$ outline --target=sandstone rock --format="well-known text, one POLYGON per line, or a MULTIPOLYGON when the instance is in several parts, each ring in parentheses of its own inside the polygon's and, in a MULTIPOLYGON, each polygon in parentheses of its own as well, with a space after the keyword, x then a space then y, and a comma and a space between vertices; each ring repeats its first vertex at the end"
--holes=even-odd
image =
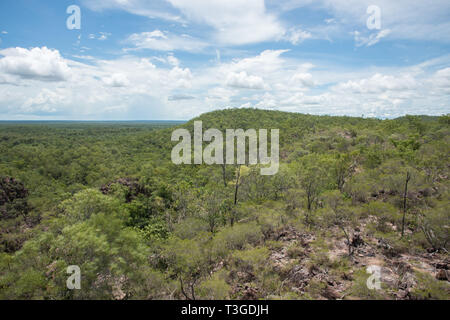
POLYGON ((393 288, 397 287, 398 278, 397 276, 390 268, 382 267, 381 270, 381 283, 388 286, 388 287, 393 288))
POLYGON ((322 296, 330 300, 335 300, 340 298, 341 294, 335 289, 329 286, 327 286, 322 292, 322 296))
POLYGON ((300 286, 302 286, 307 282, 308 282, 311 277, 309 272, 306 268, 297 265, 293 268, 292 269, 289 274, 289 278, 291 282, 296 284, 300 286))
POLYGON ((436 275, 436 279, 446 281, 450 281, 450 272, 449 270, 439 269, 436 275))
POLYGON ((396 294, 396 298, 399 300, 404 300, 409 298, 410 294, 411 293, 407 290, 399 290, 396 294))
POLYGON ((399 289, 409 292, 410 290, 416 286, 416 283, 415 278, 413 274, 407 271, 399 281, 399 286, 398 284, 399 289))

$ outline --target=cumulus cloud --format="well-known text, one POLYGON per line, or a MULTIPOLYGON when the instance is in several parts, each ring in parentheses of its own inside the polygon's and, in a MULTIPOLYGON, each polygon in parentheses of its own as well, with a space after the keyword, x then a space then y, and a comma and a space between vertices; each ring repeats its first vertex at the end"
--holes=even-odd
MULTIPOLYGON (((314 66, 311 62, 289 55, 283 55, 287 50, 267 50, 260 53, 229 60, 213 61, 211 65, 194 66, 192 70, 183 66, 183 59, 170 54, 157 58, 163 63, 153 64, 154 57, 145 58, 129 55, 108 59, 89 58, 85 63, 61 58, 70 69, 71 76, 65 81, 41 82, 35 81, 31 84, 26 79, 12 87, 11 83, 20 78, 16 73, 8 73, 0 67, 0 83, 9 83, 0 86, 0 110, 3 118, 16 116, 19 112, 28 119, 32 116, 50 117, 59 115, 63 118, 86 119, 123 118, 129 116, 135 119, 137 113, 152 119, 186 119, 218 108, 247 106, 305 113, 387 117, 418 113, 437 114, 448 109, 450 80, 450 70, 447 57, 408 67, 387 67, 383 68, 337 71, 326 62, 314 61, 314 66)), ((30 52, 34 49, 22 49, 30 52)))
POLYGON ((35 97, 31 97, 26 100, 21 107, 21 112, 32 113, 40 112, 47 113, 53 113, 57 111, 56 105, 60 104, 65 102, 65 94, 61 89, 53 91, 45 88, 43 88, 35 97))
POLYGON ((235 59, 230 63, 221 65, 221 70, 226 73, 231 72, 238 72, 245 71, 250 74, 267 74, 275 72, 281 69, 285 62, 281 56, 281 55, 289 50, 265 50, 259 54, 255 56, 239 59, 235 59))
POLYGON ((432 89, 431 88, 430 94, 437 94, 441 91, 445 94, 450 95, 450 67, 442 69, 441 69, 436 72, 435 73, 428 81, 432 89))
POLYGON ((450 89, 450 66, 449 68, 445 68, 437 71, 434 76, 432 80, 433 80, 433 84, 438 87, 450 89))
POLYGON ((105 84, 112 87, 125 87, 129 85, 131 83, 130 82, 125 74, 120 73, 116 73, 112 75, 111 76, 105 77, 102 79, 105 84))
POLYGON ((251 89, 263 89, 265 86, 264 81, 261 77, 250 75, 248 75, 245 71, 241 71, 243 72, 237 73, 232 72, 228 76, 226 82, 227 86, 234 87, 234 88, 251 89))
POLYGON ((190 88, 191 86, 191 81, 193 78, 192 74, 189 68, 181 68, 176 66, 170 71, 169 75, 171 79, 175 84, 178 87, 186 88, 190 88))
POLYGON ((16 47, 18 48, 12 48, 0 50, 0 55, 4 57, 0 59, 0 72, 1 72, 17 76, 23 79, 32 79, 48 81, 60 81, 67 80, 71 75, 71 71, 65 59, 62 58, 58 50, 52 50, 45 47, 28 49, 16 47))
MULTIPOLYGON (((174 56, 170 63, 157 67, 149 59, 129 56, 108 60, 103 60, 92 58, 88 59, 86 63, 67 59, 63 60, 70 68, 71 76, 65 81, 51 81, 29 83, 28 76, 21 81, 17 73, 11 74, 0 68, 0 113, 3 119, 13 119, 20 116, 29 119, 38 119, 46 117, 68 119, 90 119, 121 118, 129 116, 135 119, 136 115, 128 114, 127 110, 131 112, 144 108, 141 112, 150 118, 158 117, 163 119, 184 117, 186 112, 173 110, 185 101, 189 101, 187 96, 183 97, 176 91, 180 88, 188 88, 192 86, 193 76, 189 68, 182 68, 172 64, 177 64, 174 56), (104 87, 119 88, 121 90, 112 90, 104 87), (153 116, 148 116, 148 112, 152 112, 153 116)), ((43 77, 47 80, 49 76, 49 72, 38 72, 39 77, 43 77)), ((5 53, 9 56, 13 50, 7 49, 5 53)), ((187 113, 192 115, 194 111, 186 109, 187 113)), ((14 48, 21 52, 28 49, 14 48)), ((8 71, 17 71, 11 67, 8 71)))
POLYGON ((180 65, 180 61, 175 57, 173 55, 169 55, 167 58, 167 62, 171 65, 177 67, 180 65))
POLYGON ((311 87, 315 85, 312 74, 308 73, 297 73, 292 76, 291 81, 293 84, 299 83, 303 86, 307 87, 311 87))
POLYGON ((418 84, 415 78, 411 75, 394 76, 390 75, 384 75, 379 73, 375 73, 372 77, 364 79, 356 80, 357 81, 352 80, 339 84, 333 88, 336 91, 350 91, 350 92, 363 94, 370 93, 382 93, 386 91, 397 91, 410 90, 416 88, 418 84))

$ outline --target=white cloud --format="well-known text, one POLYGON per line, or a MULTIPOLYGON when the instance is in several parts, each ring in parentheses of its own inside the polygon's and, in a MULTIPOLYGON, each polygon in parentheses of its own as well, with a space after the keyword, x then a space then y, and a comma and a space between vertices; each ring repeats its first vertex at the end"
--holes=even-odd
POLYGON ((124 10, 133 14, 143 16, 154 19, 155 18, 159 18, 167 20, 172 21, 184 22, 180 15, 172 12, 172 8, 168 2, 161 0, 89 0, 82 0, 83 4, 92 10, 97 11, 102 11, 108 9, 119 9, 124 10))
POLYGON ((112 87, 125 87, 129 85, 131 83, 130 82, 125 74, 121 73, 116 73, 108 77, 105 77, 102 79, 105 84, 112 87))
POLYGON ((173 55, 169 55, 167 58, 167 62, 171 65, 177 67, 180 65, 180 61, 175 57, 173 55))
POLYGON ((355 43, 356 41, 356 46, 366 46, 368 47, 374 45, 380 41, 383 38, 387 36, 392 32, 388 29, 384 29, 376 33, 372 33, 368 36, 363 36, 360 32, 356 31, 353 32, 355 43))
POLYGON ((194 96, 185 94, 174 94, 176 95, 169 96, 168 99, 170 101, 191 100, 194 100, 195 98, 194 96))
POLYGON ((450 67, 442 69, 441 69, 436 72, 428 81, 431 87, 430 94, 437 94, 439 95, 441 93, 445 94, 450 95, 450 67))
POLYGON ((231 87, 237 88, 250 89, 263 89, 265 86, 264 81, 261 77, 249 75, 244 71, 243 71, 239 73, 237 73, 231 72, 228 76, 226 82, 227 85, 231 87))
POLYGON ((60 81, 67 80, 71 75, 71 71, 65 59, 62 58, 58 50, 51 50, 46 47, 29 49, 22 48, 16 47, 18 48, 12 48, 0 50, 0 55, 5 57, 0 58, 0 71, 9 74, 17 76, 23 79, 32 79, 50 81, 60 81))
POLYGON ((111 33, 103 32, 99 32, 100 36, 99 35, 98 40, 102 41, 107 40, 110 35, 111 37, 111 33))
POLYGON ((280 56, 289 50, 266 50, 256 56, 247 58, 233 60, 230 64, 222 64, 221 69, 227 73, 230 72, 238 72, 245 71, 251 74, 263 74, 263 75, 274 72, 280 69, 283 65, 284 61, 280 56))
POLYGON ((220 87, 216 87, 209 90, 208 91, 207 98, 214 100, 221 100, 230 101, 230 98, 235 95, 235 91, 226 88, 220 87))
POLYGON ((21 107, 21 111, 28 113, 36 112, 53 113, 57 111, 56 105, 61 104, 65 102, 65 95, 62 89, 58 89, 53 91, 45 88, 43 88, 35 97, 31 97, 26 100, 21 107))
POLYGON ((312 35, 310 32, 303 30, 299 28, 293 28, 286 32, 286 33, 283 38, 288 41, 294 45, 295 45, 299 44, 308 39, 312 39, 312 35))
MULTIPOLYGON (((110 60, 101 60, 90 57, 87 64, 71 60, 63 59, 70 70, 71 76, 64 81, 56 82, 38 82, 28 76, 20 79, 17 74, 6 73, 4 69, 0 68, 0 111, 3 119, 12 119, 16 117, 30 119, 50 118, 55 119, 92 119, 123 118, 129 116, 135 119, 137 110, 144 108, 141 112, 145 117, 152 118, 172 119, 186 116, 185 112, 177 110, 184 101, 188 102, 187 93, 183 100, 177 91, 181 88, 190 88, 194 78, 189 68, 182 68, 177 66, 165 65, 158 67, 151 63, 150 59, 129 56, 110 60), (150 111, 154 116, 147 116, 150 111)), ((16 49, 20 52, 27 49, 16 48, 3 50, 2 54, 9 54, 16 49)), ((39 77, 47 80, 51 73, 45 72, 38 72, 39 77)), ((187 110, 191 115, 195 111, 187 110)), ((174 64, 176 60, 170 59, 174 64)))
POLYGON ((225 44, 238 45, 261 42, 275 39, 284 33, 284 29, 275 16, 268 13, 265 6, 264 0, 248 0, 244 1, 238 0, 217 1, 205 0, 168 0, 171 4, 182 12, 187 19, 199 23, 203 23, 213 27, 216 33, 214 38, 220 43, 225 44))
POLYGON ((364 79, 356 80, 357 81, 352 80, 336 85, 333 89, 336 91, 348 91, 361 94, 382 93, 386 91, 401 91, 414 89, 418 86, 418 82, 416 80, 413 76, 408 74, 399 76, 385 75, 379 73, 375 73, 372 77, 364 79))
POLYGON ((267 12, 264 0, 248 0, 244 1, 240 0, 215 1, 207 0, 154 0, 150 1, 144 0, 83 0, 84 4, 89 8, 93 10, 99 11, 107 9, 121 9, 134 14, 145 16, 151 18, 161 18, 166 20, 175 21, 184 24, 188 23, 201 24, 211 28, 213 41, 222 45, 240 45, 260 42, 277 39, 285 33, 285 29, 275 16, 267 12))
POLYGON ((299 83, 303 86, 307 87, 311 87, 315 85, 312 74, 308 73, 297 73, 292 76, 291 81, 293 84, 299 83))
POLYGON ((202 41, 193 38, 188 35, 184 34, 180 35, 175 35, 171 33, 158 30, 153 30, 155 31, 149 32, 135 33, 129 36, 127 42, 131 43, 138 49, 148 49, 160 51, 171 51, 178 50, 190 52, 198 52, 202 50, 208 45, 202 41))
MULTIPOLYGON (((36 77, 21 77, 16 73, 9 73, 0 67, 0 111, 3 119, 17 117, 30 119, 36 117, 75 119, 136 119, 136 115, 156 119, 186 119, 218 108, 248 106, 317 114, 383 116, 397 116, 405 114, 438 114, 448 109, 450 80, 449 56, 408 67, 395 67, 351 69, 337 70, 325 61, 312 63, 289 55, 283 55, 287 50, 267 50, 255 55, 224 61, 211 60, 212 64, 186 68, 180 56, 164 55, 157 59, 160 63, 152 64, 156 57, 142 58, 129 55, 108 60, 101 60, 90 57, 77 61, 65 59, 58 55, 70 71, 71 76, 64 81, 35 81, 36 77)), ((31 51, 35 49, 10 48, 2 51, 31 51)))
POLYGON ((170 71, 169 75, 171 80, 176 87, 183 88, 189 88, 192 86, 191 81, 193 78, 192 74, 189 68, 185 68, 175 67, 170 71))
MULTIPOLYGON (((287 5, 281 5, 283 10, 291 10, 295 8, 301 8, 306 6, 325 11, 333 17, 327 25, 318 27, 316 31, 323 33, 322 38, 341 38, 351 31, 358 30, 358 32, 363 33, 367 31, 366 23, 369 16, 366 11, 370 5, 377 5, 381 10, 381 28, 391 30, 390 39, 426 40, 433 40, 441 42, 446 42, 450 41, 450 33, 446 31, 450 29, 450 24, 448 17, 450 10, 450 2, 447 0, 436 0, 432 1, 422 0, 413 1, 407 0, 376 0, 378 1, 368 0, 290 0, 287 5)), ((376 36, 373 36, 373 40, 376 40, 376 36)))

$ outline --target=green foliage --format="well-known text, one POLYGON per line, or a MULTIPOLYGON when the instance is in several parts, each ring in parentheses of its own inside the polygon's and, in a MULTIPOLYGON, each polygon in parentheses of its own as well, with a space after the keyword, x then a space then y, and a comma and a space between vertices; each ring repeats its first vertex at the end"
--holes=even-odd
POLYGON ((151 219, 145 227, 141 229, 137 229, 140 234, 141 232, 141 236, 148 241, 161 241, 168 238, 169 234, 169 229, 168 231, 167 225, 165 221, 159 218, 153 218, 155 219, 151 219))
POLYGON ((450 295, 450 286, 447 282, 437 280, 428 274, 423 273, 419 272, 416 272, 415 275, 419 284, 417 288, 414 289, 411 293, 412 299, 425 300, 448 300, 450 295))
POLYGON ((239 250, 244 249, 246 245, 256 245, 260 243, 263 237, 260 226, 253 222, 254 223, 240 224, 234 225, 233 227, 229 227, 225 228, 218 232, 214 238, 214 244, 218 251, 222 252, 223 256, 228 250, 239 250))
POLYGON ((230 285, 226 281, 226 276, 224 272, 216 272, 209 278, 203 281, 196 290, 198 298, 204 300, 224 300, 229 298, 229 293, 231 289, 230 285))
MULTIPOLYGON (((420 254, 432 249, 445 258, 448 254, 450 133, 449 115, 438 117, 407 116, 391 120, 320 116, 250 109, 229 109, 209 113, 185 123, 0 123, 0 171, 2 177, 12 177, 8 183, 1 177, 0 188, 0 299, 221 299, 250 297, 279 299, 320 298, 328 287, 314 278, 305 286, 306 292, 294 292, 286 277, 295 264, 304 263, 339 279, 356 267, 352 259, 344 257, 331 258, 330 252, 335 242, 350 236, 357 227, 364 226, 364 236, 381 239, 388 244, 387 249, 376 249, 392 258, 401 253, 420 254), (204 128, 280 129, 280 169, 276 176, 260 176, 259 166, 241 166, 237 180, 237 166, 175 165, 170 162, 170 151, 174 145, 170 138, 174 126, 192 131, 194 120, 202 120, 204 128), (82 272, 82 291, 70 291, 66 287, 68 265, 79 265, 82 272), (406 233, 403 239, 399 237, 406 172, 411 174, 406 200, 406 233), (281 270, 274 268, 274 252, 289 260, 281 270), (252 297, 241 290, 244 283, 252 290, 252 297), (233 199, 238 184, 237 203, 233 199)), ((411 296, 421 299, 447 299, 450 293, 442 282, 418 275, 418 286, 411 296)), ((384 292, 368 290, 365 281, 369 275, 362 269, 355 274, 349 296, 364 299, 392 298, 384 292)))
POLYGON ((450 216, 448 210, 448 205, 444 203, 439 203, 439 205, 432 209, 425 211, 420 220, 420 227, 428 243, 433 249, 438 250, 445 250, 449 251, 450 241, 450 216))
POLYGON ((370 274, 366 272, 365 268, 363 268, 355 272, 354 277, 353 283, 348 293, 350 296, 358 299, 369 300, 381 300, 386 299, 386 294, 383 287, 383 283, 381 286, 381 289, 370 289, 367 285, 367 281, 370 276, 370 274))

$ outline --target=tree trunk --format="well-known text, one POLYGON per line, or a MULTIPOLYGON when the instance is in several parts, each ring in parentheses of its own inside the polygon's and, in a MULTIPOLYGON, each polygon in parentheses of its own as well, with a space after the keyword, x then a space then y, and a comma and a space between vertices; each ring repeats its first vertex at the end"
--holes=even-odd
POLYGON ((220 166, 222 166, 222 173, 224 186, 225 188, 227 187, 226 176, 226 164, 224 163, 220 166))
POLYGON ((403 238, 404 235, 405 219, 407 208, 406 209, 407 199, 407 193, 408 183, 411 177, 409 172, 407 172, 406 177, 404 193, 403 202, 403 211, 402 224, 401 237, 403 238))
POLYGON ((349 234, 348 234, 343 226, 340 226, 340 227, 344 234, 347 240, 348 253, 350 257, 351 256, 353 255, 353 250, 352 245, 351 243, 349 234))
POLYGON ((237 199, 239 186, 240 182, 239 183, 240 177, 240 171, 241 165, 239 165, 238 168, 237 176, 235 185, 234 202, 235 207, 237 204, 237 199))

